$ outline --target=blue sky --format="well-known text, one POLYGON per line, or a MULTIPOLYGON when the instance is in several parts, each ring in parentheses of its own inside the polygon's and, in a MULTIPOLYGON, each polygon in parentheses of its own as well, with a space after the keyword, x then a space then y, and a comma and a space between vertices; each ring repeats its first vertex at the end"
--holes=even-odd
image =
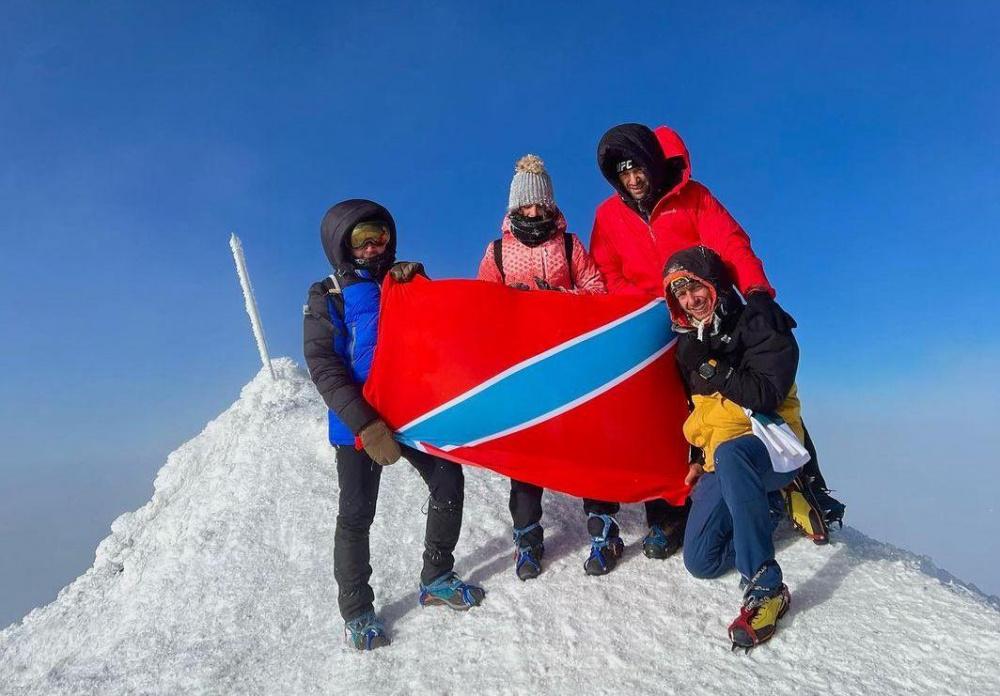
POLYGON ((748 230, 784 305, 797 317, 803 356, 799 386, 827 475, 849 504, 848 521, 867 533, 928 555, 959 576, 999 595, 997 503, 1000 324, 991 318, 1000 294, 994 271, 1000 259, 993 237, 1000 221, 998 56, 993 47, 1000 11, 995 3, 731 4, 691 7, 677 3, 390 3, 291 5, 256 3, 13 3, 0 9, 0 372, 0 626, 42 602, 87 567, 115 515, 144 503, 166 455, 230 403, 258 366, 226 242, 232 230, 243 239, 273 354, 300 357, 300 307, 308 284, 326 273, 317 227, 328 205, 351 196, 373 197, 393 210, 400 232, 400 257, 422 259, 434 277, 472 276, 502 214, 514 160, 529 151, 545 158, 571 229, 588 239, 594 208, 610 191, 595 167, 595 143, 609 126, 626 121, 673 125, 691 148, 694 177, 708 185, 748 230))

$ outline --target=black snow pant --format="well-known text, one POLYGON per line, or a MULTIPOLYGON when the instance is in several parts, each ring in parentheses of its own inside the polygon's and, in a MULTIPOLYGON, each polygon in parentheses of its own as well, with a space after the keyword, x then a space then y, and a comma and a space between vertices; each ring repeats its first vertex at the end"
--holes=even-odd
MULTIPOLYGON (((338 604, 342 616, 346 622, 373 609, 374 594, 369 582, 371 576, 369 530, 374 518, 382 468, 364 452, 345 445, 336 447, 340 493, 334 545, 334 572, 338 587, 338 604)), ((403 445, 403 453, 427 484, 430 495, 426 524, 421 582, 427 584, 454 568, 453 553, 460 535, 464 495, 464 476, 460 466, 403 445)))
MULTIPOLYGON (((661 499, 646 501, 645 506, 647 525, 651 526, 656 525, 667 528, 680 525, 680 533, 683 534, 683 526, 686 521, 689 508, 687 505, 673 506, 666 501, 661 499)), ((584 499, 584 511, 589 514, 602 515, 616 515, 620 509, 620 504, 616 503, 584 499)), ((600 536, 603 530, 603 521, 596 518, 590 517, 587 524, 589 533, 593 536, 600 536)), ((614 535, 620 533, 617 525, 612 524, 609 534, 614 535)))
MULTIPOLYGON (((540 522, 542 515, 542 502, 543 488, 531 484, 511 479, 511 487, 509 504, 514 530, 521 529, 540 522)), ((667 527, 683 523, 686 518, 688 508, 684 506, 676 507, 660 499, 645 502, 647 522, 649 526, 656 524, 667 527)), ((590 499, 583 499, 584 513, 599 515, 614 515, 620 510, 620 504, 590 499)), ((520 545, 527 546, 541 544, 543 539, 543 529, 539 526, 521 536, 520 545)), ((593 536, 599 536, 603 530, 603 521, 589 517, 587 525, 589 533, 593 536)), ((611 534, 618 534, 617 525, 612 525, 611 534)))

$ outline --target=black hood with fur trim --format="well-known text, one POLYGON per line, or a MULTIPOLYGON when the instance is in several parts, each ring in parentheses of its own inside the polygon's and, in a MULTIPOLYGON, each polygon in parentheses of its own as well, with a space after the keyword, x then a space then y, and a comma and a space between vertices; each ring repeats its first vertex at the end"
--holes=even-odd
POLYGON ((354 226, 363 221, 381 221, 388 225, 390 233, 390 240, 385 253, 383 264, 386 270, 394 263, 396 250, 396 229, 393 217, 386 208, 375 202, 364 199, 349 199, 332 206, 326 213, 321 224, 321 241, 328 260, 335 270, 350 273, 358 267, 349 251, 347 237, 354 226))

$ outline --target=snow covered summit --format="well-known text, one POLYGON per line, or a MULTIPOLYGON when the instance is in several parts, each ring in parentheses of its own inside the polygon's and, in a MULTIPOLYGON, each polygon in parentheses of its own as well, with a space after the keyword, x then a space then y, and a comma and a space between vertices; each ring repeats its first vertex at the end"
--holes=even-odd
POLYGON ((663 562, 644 559, 637 543, 645 531, 640 505, 627 506, 620 516, 628 548, 621 567, 602 579, 583 576, 582 566, 588 543, 580 501, 546 494, 546 571, 539 579, 523 584, 513 576, 506 480, 487 471, 467 470, 465 525, 457 553, 459 573, 489 590, 484 606, 461 615, 441 608, 419 609, 416 600, 426 490, 415 471, 403 462, 386 470, 372 540, 376 600, 395 642, 387 649, 361 655, 344 647, 332 562, 337 486, 333 453, 325 441, 325 410, 309 379, 290 359, 275 360, 276 382, 265 371, 243 389, 240 400, 170 456, 157 477, 151 502, 113 522, 111 535, 98 546, 94 566, 60 593, 57 599, 0 633, 0 694, 116 694, 549 693, 579 692, 793 694, 813 693, 988 694, 1000 689, 1000 611, 984 597, 944 577, 924 560, 845 529, 825 548, 786 532, 777 551, 792 593, 792 607, 773 641, 748 655, 730 652, 725 628, 739 607, 735 574, 710 582, 688 577, 678 556, 663 562))

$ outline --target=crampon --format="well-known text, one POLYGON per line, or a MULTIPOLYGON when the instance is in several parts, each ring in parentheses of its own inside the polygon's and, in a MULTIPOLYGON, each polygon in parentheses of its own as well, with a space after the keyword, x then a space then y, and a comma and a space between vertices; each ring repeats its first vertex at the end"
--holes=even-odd
POLYGON ((784 616, 790 605, 790 596, 787 586, 782 584, 777 593, 769 597, 745 600, 739 615, 729 626, 729 636, 732 642, 732 652, 742 648, 747 653, 756 646, 769 640, 775 633, 778 620, 784 616))

